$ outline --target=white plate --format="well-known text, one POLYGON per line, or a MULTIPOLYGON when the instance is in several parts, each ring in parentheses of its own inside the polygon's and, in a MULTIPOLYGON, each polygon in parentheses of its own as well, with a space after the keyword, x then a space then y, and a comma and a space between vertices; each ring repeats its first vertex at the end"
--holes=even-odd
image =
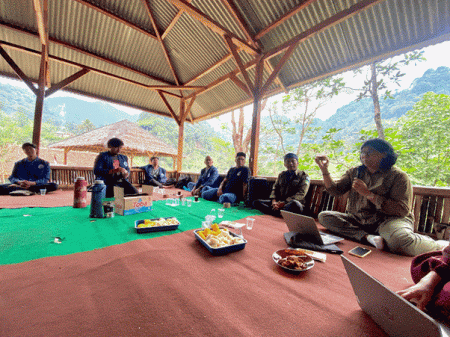
POLYGON ((284 269, 291 272, 300 272, 308 270, 314 267, 314 261, 311 257, 306 255, 301 255, 307 257, 308 261, 306 262, 307 266, 305 268, 301 269, 292 269, 284 266, 279 263, 280 260, 288 256, 292 255, 297 256, 295 255, 286 253, 285 249, 281 249, 273 253, 272 257, 274 262, 279 266, 284 269))

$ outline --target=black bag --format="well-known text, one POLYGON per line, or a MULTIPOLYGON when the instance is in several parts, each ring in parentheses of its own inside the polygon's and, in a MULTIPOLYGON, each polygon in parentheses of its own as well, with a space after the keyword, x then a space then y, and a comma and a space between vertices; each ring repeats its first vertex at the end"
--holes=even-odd
POLYGON ((180 179, 177 183, 176 181, 175 187, 179 189, 183 189, 183 187, 187 187, 187 184, 192 181, 191 177, 187 176, 189 177, 186 177, 182 179, 180 179))
POLYGON ((286 242, 290 247, 297 248, 301 248, 311 250, 324 252, 338 254, 342 254, 343 252, 339 247, 334 244, 322 245, 313 243, 308 241, 303 241, 301 233, 289 232, 283 234, 286 242))
POLYGON ((248 188, 248 196, 245 204, 246 204, 247 207, 252 207, 253 201, 259 199, 269 199, 270 194, 270 190, 269 185, 266 179, 264 178, 251 178, 249 179, 248 188))

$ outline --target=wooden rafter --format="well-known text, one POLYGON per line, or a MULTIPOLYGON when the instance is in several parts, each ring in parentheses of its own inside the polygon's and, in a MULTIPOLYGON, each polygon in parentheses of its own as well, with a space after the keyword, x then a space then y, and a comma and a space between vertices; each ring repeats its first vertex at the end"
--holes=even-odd
POLYGON ((45 93, 45 97, 47 97, 59 90, 62 89, 79 78, 85 75, 91 71, 88 69, 81 69, 81 70, 77 72, 63 80, 47 89, 45 93))
POLYGON ((241 89, 246 92, 246 93, 249 97, 253 97, 253 96, 246 84, 241 81, 236 75, 232 74, 230 77, 230 81, 231 80, 241 89))
MULTIPOLYGON (((288 91, 283 83, 279 77, 279 75, 278 73, 275 79, 275 80, 280 87, 282 87, 284 92, 287 93, 288 93, 288 91)), ((269 62, 264 62, 264 66, 267 71, 268 74, 273 74, 271 73, 275 70, 269 62)))
POLYGON ((255 35, 255 39, 258 40, 275 28, 277 27, 296 14, 303 9, 312 3, 317 1, 319 0, 306 0, 304 1, 293 8, 285 14, 279 18, 263 29, 255 35))
POLYGON ((148 2, 148 0, 141 0, 143 3, 146 9, 148 15, 150 19, 158 41, 160 43, 161 47, 162 50, 167 62, 175 81, 175 82, 179 87, 180 83, 180 82, 173 65, 169 54, 161 36, 159 32, 159 28, 158 27, 152 11, 148 2))
POLYGON ((190 4, 184 0, 166 0, 171 3, 180 9, 183 9, 186 13, 190 15, 194 18, 213 31, 221 35, 227 35, 232 38, 234 43, 248 52, 254 55, 260 54, 260 50, 248 44, 240 38, 230 31, 218 23, 213 20, 208 16, 195 7, 190 4))
POLYGON ((244 77, 245 83, 249 90, 252 94, 253 96, 254 88, 253 83, 252 83, 244 66, 238 53, 237 49, 232 40, 229 36, 225 35, 224 38, 229 49, 233 56, 238 68, 244 77))
MULTIPOLYGON (((53 60, 80 68, 84 68, 93 72, 118 80, 147 89, 160 91, 165 90, 185 90, 202 89, 205 87, 199 86, 187 86, 165 85, 148 85, 120 76, 113 74, 91 67, 55 56, 49 55, 49 59, 53 60)), ((0 45, 6 46, 14 49, 30 53, 35 55, 39 55, 41 54, 37 51, 3 41, 0 41, 0 45)), ((176 95, 177 97, 181 96, 176 95)))
POLYGON ((196 96, 193 96, 188 104, 187 108, 186 109, 186 115, 189 114, 191 121, 192 123, 193 117, 191 111, 191 109, 196 98, 196 96))
POLYGON ((217 62, 201 73, 197 75, 193 78, 184 83, 187 85, 197 80, 211 72, 219 67, 223 64, 227 62, 234 57, 233 56, 231 53, 229 53, 223 58, 217 62))
POLYGON ((0 54, 10 66, 21 80, 31 89, 33 93, 37 95, 37 90, 35 86, 33 84, 32 80, 26 75, 25 74, 8 54, 0 44, 0 54))
POLYGON ((44 63, 40 70, 43 70, 43 82, 46 87, 50 87, 51 84, 50 79, 49 67, 48 56, 49 43, 48 42, 48 0, 33 0, 34 8, 35 11, 39 37, 41 42, 41 57, 44 63))
POLYGON ((131 22, 128 21, 118 16, 113 13, 106 10, 92 3, 85 0, 74 0, 88 7, 101 13, 106 16, 119 22, 125 25, 146 35, 156 40, 158 37, 131 22))
MULTIPOLYGON (((72 45, 66 42, 53 38, 49 37, 49 43, 60 45, 81 53, 85 55, 110 64, 145 77, 162 83, 170 85, 174 85, 176 83, 172 83, 166 80, 140 71, 132 68, 108 58, 94 54, 85 50, 72 45)), ((35 37, 39 37, 37 33, 29 31, 25 29, 0 21, 0 26, 6 27, 26 34, 35 37)))
POLYGON ((273 57, 279 54, 293 45, 297 45, 302 42, 314 36, 324 30, 328 28, 332 27, 349 18, 377 4, 387 0, 362 0, 362 1, 334 15, 320 23, 310 28, 286 42, 264 53, 263 58, 268 59, 273 57))
MULTIPOLYGON (((167 27, 166 29, 161 36, 162 39, 164 40, 167 35, 174 26, 181 16, 183 14, 184 10, 179 10, 178 12, 167 27)), ((187 0, 187 3, 191 3, 192 0, 187 0)))
POLYGON ((178 125, 180 125, 180 121, 177 117, 175 113, 164 95, 161 91, 157 90, 158 93, 165 105, 168 109, 171 115, 178 125))
POLYGON ((241 30, 246 37, 247 38, 247 42, 256 48, 260 48, 261 47, 259 43, 255 41, 254 37, 250 31, 250 30, 245 20, 241 14, 234 1, 232 0, 221 0, 224 5, 232 15, 239 26, 241 30))

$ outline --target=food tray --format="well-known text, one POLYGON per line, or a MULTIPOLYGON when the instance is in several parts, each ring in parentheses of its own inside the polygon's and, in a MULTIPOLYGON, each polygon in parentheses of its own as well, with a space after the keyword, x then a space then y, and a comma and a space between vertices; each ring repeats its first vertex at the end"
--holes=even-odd
POLYGON ((292 249, 282 249, 273 253, 272 258, 275 263, 280 267, 287 271, 291 272, 292 273, 299 273, 310 269, 315 266, 313 265, 315 264, 313 259, 309 256, 307 254, 301 255, 307 257, 308 261, 307 263, 306 261, 306 267, 301 269, 294 269, 286 267, 280 264, 280 260, 290 255, 298 255, 296 254, 290 254, 285 251, 288 250, 294 250, 292 249))
MULTIPOLYGON (((223 255, 244 249, 247 242, 247 240, 243 239, 244 241, 243 243, 226 246, 225 247, 215 248, 212 247, 198 235, 197 231, 201 231, 201 229, 198 229, 194 231, 195 236, 197 239, 199 241, 205 246, 212 255, 223 255)), ((233 236, 237 237, 238 235, 232 232, 229 232, 231 236, 233 236)))
MULTIPOLYGON (((176 219, 178 223, 174 225, 149 227, 139 228, 138 229, 138 225, 144 223, 146 219, 142 220, 136 220, 135 223, 135 228, 138 234, 139 233, 155 232, 164 231, 169 231, 178 229, 180 223, 178 221, 175 217, 163 217, 162 219, 176 219)), ((161 219, 162 218, 156 218, 152 219, 148 219, 151 221, 156 221, 161 219)))

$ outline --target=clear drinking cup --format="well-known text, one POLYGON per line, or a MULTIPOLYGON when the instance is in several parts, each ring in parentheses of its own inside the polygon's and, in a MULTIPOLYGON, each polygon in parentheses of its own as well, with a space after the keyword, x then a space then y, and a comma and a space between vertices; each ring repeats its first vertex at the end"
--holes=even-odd
POLYGON ((40 189, 40 195, 45 195, 46 193, 46 189, 40 189))
POLYGON ((191 207, 192 203, 192 199, 187 199, 187 206, 190 207, 191 207))
POLYGON ((248 230, 251 230, 253 227, 255 219, 253 218, 246 218, 246 222, 247 220, 246 225, 248 230))
POLYGON ((222 209, 218 209, 218 218, 223 218, 225 210, 226 209, 220 208, 222 209))

